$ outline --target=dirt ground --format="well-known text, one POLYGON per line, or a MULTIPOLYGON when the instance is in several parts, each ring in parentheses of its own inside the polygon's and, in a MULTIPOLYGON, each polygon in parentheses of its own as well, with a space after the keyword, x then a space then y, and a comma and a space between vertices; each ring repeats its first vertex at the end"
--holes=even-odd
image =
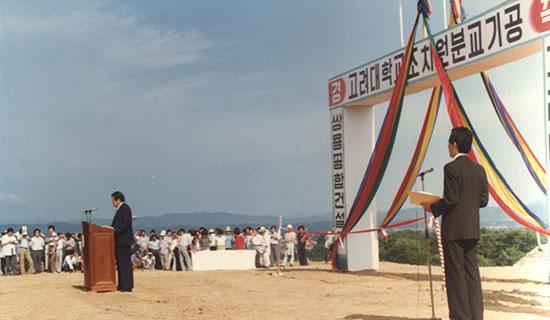
MULTIPOLYGON (((332 272, 327 264, 315 263, 307 267, 296 267, 284 271, 284 276, 272 276, 272 270, 180 272, 140 271, 135 273, 135 288, 133 293, 90 293, 82 290, 83 273, 46 274, 0 277, 0 320, 29 319, 237 319, 387 319, 425 319, 430 317, 429 291, 426 268, 415 266, 382 262, 378 272, 340 273, 332 272)), ((505 278, 497 279, 498 269, 493 268, 486 270, 482 269, 485 306, 485 319, 550 319, 550 285, 540 281, 505 278)), ((441 288, 441 277, 439 268, 434 268, 435 280, 434 284, 436 315, 444 319, 448 317, 445 295, 441 288)))

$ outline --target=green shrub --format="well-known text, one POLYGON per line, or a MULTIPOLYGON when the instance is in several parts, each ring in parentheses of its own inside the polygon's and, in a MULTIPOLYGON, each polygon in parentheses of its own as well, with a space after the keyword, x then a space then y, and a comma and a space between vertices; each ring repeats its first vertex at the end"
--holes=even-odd
MULTIPOLYGON (((537 245, 535 233, 529 230, 521 228, 511 228, 507 229, 481 229, 481 237, 478 247, 477 259, 480 266, 511 266, 517 262, 537 245)), ((389 232, 389 236, 387 242, 383 239, 379 239, 379 257, 381 261, 386 261, 419 265, 425 265, 426 261, 424 231, 408 230, 389 232)), ((324 247, 324 236, 315 237, 316 244, 313 249, 309 252, 308 257, 313 261, 323 261, 325 252, 324 247)), ((430 252, 432 265, 439 265, 439 255, 435 233, 430 232, 430 252)), ((546 243, 546 238, 543 236, 543 243, 546 243)))

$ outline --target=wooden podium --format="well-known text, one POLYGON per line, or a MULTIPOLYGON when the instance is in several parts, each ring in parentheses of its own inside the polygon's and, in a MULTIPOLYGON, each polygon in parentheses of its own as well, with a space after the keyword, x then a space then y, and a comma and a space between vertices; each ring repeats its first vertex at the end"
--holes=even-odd
POLYGON ((112 228, 99 226, 94 224, 82 221, 82 226, 83 232, 84 284, 85 289, 96 292, 116 291, 115 258, 115 247, 114 232, 112 228))

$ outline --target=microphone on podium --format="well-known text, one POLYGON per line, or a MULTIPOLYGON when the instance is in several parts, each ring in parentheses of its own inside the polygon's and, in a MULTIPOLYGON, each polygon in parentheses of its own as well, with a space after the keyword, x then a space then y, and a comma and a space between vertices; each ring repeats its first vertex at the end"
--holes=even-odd
POLYGON ((425 175, 434 171, 433 167, 430 167, 430 168, 418 174, 419 177, 423 178, 425 175))

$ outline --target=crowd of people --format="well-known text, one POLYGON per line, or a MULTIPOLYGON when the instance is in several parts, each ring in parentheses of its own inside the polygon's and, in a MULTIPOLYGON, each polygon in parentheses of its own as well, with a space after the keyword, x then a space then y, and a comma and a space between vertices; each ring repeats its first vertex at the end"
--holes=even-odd
POLYGON ((288 225, 285 232, 274 226, 269 229, 262 227, 254 228, 249 226, 242 229, 227 227, 222 230, 221 228, 209 229, 202 227, 197 230, 190 230, 180 229, 176 231, 168 230, 163 230, 159 233, 155 230, 150 230, 149 235, 143 230, 137 231, 135 235, 135 245, 132 257, 132 262, 135 269, 180 270, 192 271, 193 267, 192 258, 195 252, 208 250, 212 251, 219 250, 256 250, 255 263, 257 268, 264 268, 289 265, 293 266, 297 262, 301 265, 308 265, 307 252, 313 244, 304 227, 300 225, 296 231, 292 225, 288 225))
MULTIPOLYGON (((235 227, 208 229, 202 227, 197 230, 186 230, 182 228, 176 231, 169 230, 150 230, 148 234, 143 229, 134 233, 135 243, 132 250, 132 262, 134 269, 145 270, 193 271, 193 256, 197 251, 212 250, 255 250, 255 267, 262 268, 292 266, 297 263, 301 265, 308 265, 307 253, 313 246, 313 241, 305 230, 304 226, 299 226, 296 230, 289 224, 284 230, 273 225, 268 229, 262 226, 255 228, 249 226, 242 229, 235 227)), ((54 273, 71 272, 82 270, 83 241, 81 233, 66 233, 56 232, 55 226, 50 225, 46 233, 36 228, 30 236, 25 225, 15 233, 11 227, 4 231, 0 238, 0 275, 16 275, 30 273, 50 272, 54 273)), ((332 238, 327 237, 325 247, 329 249, 332 238)))
POLYGON ((39 273, 45 271, 58 273, 63 271, 70 272, 76 271, 81 269, 82 257, 82 235, 71 233, 57 233, 54 226, 50 224, 46 235, 39 228, 33 231, 32 236, 28 234, 27 228, 24 226, 16 233, 11 227, 3 232, 0 238, 0 273, 6 275, 16 275, 30 273, 39 273))

